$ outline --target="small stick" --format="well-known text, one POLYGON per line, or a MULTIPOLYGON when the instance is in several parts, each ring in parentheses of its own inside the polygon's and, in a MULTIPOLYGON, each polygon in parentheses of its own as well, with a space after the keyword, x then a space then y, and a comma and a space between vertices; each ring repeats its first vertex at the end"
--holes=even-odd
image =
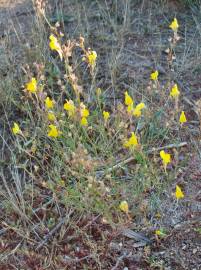
POLYGON ((187 145, 187 142, 182 142, 178 144, 172 144, 156 148, 153 148, 147 151, 148 154, 156 151, 167 149, 175 148, 179 148, 187 145))

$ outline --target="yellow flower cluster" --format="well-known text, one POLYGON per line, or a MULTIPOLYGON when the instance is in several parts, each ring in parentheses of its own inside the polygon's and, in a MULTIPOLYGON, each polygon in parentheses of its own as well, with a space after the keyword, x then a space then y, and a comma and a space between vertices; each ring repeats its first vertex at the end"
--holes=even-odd
POLYGON ((145 104, 142 102, 140 103, 135 107, 133 111, 133 115, 136 117, 140 117, 142 113, 142 109, 146 108, 145 107, 145 104))
POLYGON ((124 93, 125 97, 125 105, 128 106, 133 106, 134 102, 132 98, 128 93, 127 91, 124 93))
POLYGON ((89 111, 83 103, 82 104, 81 102, 80 107, 81 120, 80 122, 82 126, 88 126, 88 122, 87 118, 89 115, 89 111))
POLYGON ((124 147, 128 148, 132 148, 138 145, 138 141, 137 137, 134 133, 133 131, 131 134, 131 136, 126 142, 125 140, 124 147))
MULTIPOLYGON (((170 94, 170 96, 176 99, 179 97, 180 93, 179 88, 178 90, 178 85, 176 84, 175 83, 171 89, 170 94)), ((179 122, 182 124, 187 122, 186 116, 184 111, 182 111, 179 118, 179 122)))
MULTIPOLYGON (((86 126, 88 125, 88 121, 87 119, 89 115, 89 111, 83 103, 81 103, 79 109, 78 107, 77 111, 80 112, 80 123, 82 126, 86 126)), ((64 105, 64 110, 66 110, 68 114, 69 117, 74 117, 76 113, 76 106, 75 106, 73 101, 71 100, 66 100, 65 104, 64 105)))
POLYGON ((54 108, 55 101, 49 97, 46 97, 45 102, 45 106, 48 111, 47 115, 47 119, 51 122, 55 122, 56 121, 56 117, 54 112, 51 110, 49 110, 54 108))
POLYGON ((49 46, 52 51, 57 51, 57 52, 59 55, 62 62, 63 57, 63 53, 60 43, 58 41, 57 37, 55 37, 52 33, 49 38, 50 39, 49 46))
POLYGON ((75 115, 76 109, 76 108, 73 101, 71 100, 66 100, 65 104, 64 105, 64 110, 66 110, 68 114, 69 117, 73 117, 75 115))
POLYGON ((130 95, 129 95, 127 91, 126 90, 124 94, 125 96, 124 102, 127 107, 127 112, 133 114, 133 116, 138 117, 140 117, 142 113, 142 109, 146 108, 145 107, 145 104, 142 102, 137 105, 134 108, 134 101, 130 95))
POLYGON ((62 133, 63 132, 59 131, 56 125, 51 124, 49 125, 49 129, 48 136, 54 138, 55 138, 59 137, 62 133))

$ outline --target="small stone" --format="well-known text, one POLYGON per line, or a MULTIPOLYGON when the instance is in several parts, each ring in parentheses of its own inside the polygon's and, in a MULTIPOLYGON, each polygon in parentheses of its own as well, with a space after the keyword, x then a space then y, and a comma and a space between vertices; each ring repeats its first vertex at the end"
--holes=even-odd
POLYGON ((195 247, 193 250, 193 254, 196 254, 197 253, 197 249, 195 247))
POLYGON ((182 250, 185 250, 186 249, 186 245, 183 245, 182 248, 182 250))

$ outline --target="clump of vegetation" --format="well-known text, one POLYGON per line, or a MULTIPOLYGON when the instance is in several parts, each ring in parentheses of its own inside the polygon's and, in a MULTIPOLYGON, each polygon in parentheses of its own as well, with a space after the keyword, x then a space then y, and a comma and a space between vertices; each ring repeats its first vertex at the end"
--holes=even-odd
MULTIPOLYGON (((179 148, 186 145, 182 140, 181 134, 187 129, 187 117, 181 102, 182 89, 171 77, 165 82, 160 80, 160 72, 155 69, 151 72, 147 89, 149 96, 149 100, 139 96, 133 96, 130 89, 123 89, 122 101, 115 105, 107 104, 103 89, 98 88, 97 69, 100 56, 99 52, 87 47, 84 37, 80 36, 77 40, 66 40, 58 23, 52 27, 45 14, 43 7, 38 4, 37 9, 40 22, 45 21, 48 25, 49 39, 46 43, 46 49, 49 55, 48 61, 34 63, 26 69, 23 88, 20 93, 22 117, 10 123, 10 131, 12 135, 12 142, 7 147, 11 157, 11 163, 12 175, 8 176, 7 172, 2 174, 4 184, 3 199, 4 214, 12 216, 10 224, 4 222, 4 227, 38 249, 46 245, 50 238, 44 236, 54 237, 54 230, 66 223, 71 233, 76 228, 78 236, 82 238, 85 233, 78 230, 82 219, 90 220, 98 216, 102 226, 117 226, 128 223, 135 218, 137 208, 142 212, 141 204, 143 196, 151 191, 160 195, 170 180, 174 178, 180 165, 179 148), (82 82, 83 74, 88 78, 90 90, 86 91, 85 86, 82 82), (158 109, 153 105, 152 100, 156 100, 159 105, 158 109)), ((174 72, 175 49, 180 39, 178 34, 179 24, 175 17, 170 24, 171 36, 166 52, 170 74, 174 72)), ((173 199, 179 200, 185 198, 182 188, 177 185, 173 199)), ((160 229, 156 227, 156 234, 159 238, 165 235, 160 229)), ((67 231, 61 231, 57 243, 61 242, 67 231)), ((88 246, 93 254, 88 238, 88 246)))
MULTIPOLYGON (((24 110, 26 114, 26 124, 21 124, 14 122, 12 130, 16 138, 16 150, 29 158, 31 173, 34 180, 39 174, 42 180, 38 180, 40 185, 51 192, 52 196, 59 196, 58 201, 65 203, 66 207, 70 206, 97 212, 103 216, 113 214, 115 208, 117 193, 110 190, 119 184, 104 179, 107 171, 115 175, 115 167, 119 161, 124 160, 131 155, 134 163, 145 170, 150 167, 154 170, 155 165, 148 154, 151 143, 147 141, 146 133, 154 111, 150 106, 142 101, 136 102, 126 89, 124 95, 124 104, 119 103, 117 107, 106 107, 104 101, 103 90, 96 88, 96 76, 97 54, 94 50, 85 48, 85 42, 83 36, 77 41, 68 41, 62 45, 63 34, 58 32, 55 26, 49 38, 49 49, 54 52, 55 60, 59 60, 58 65, 61 75, 60 88, 53 83, 52 91, 48 84, 48 79, 45 75, 45 67, 41 64, 40 69, 33 78, 33 70, 24 88, 24 110), (91 78, 93 103, 87 101, 87 97, 76 73, 78 68, 76 65, 89 70, 91 78), (75 199, 73 193, 69 203, 68 192, 76 192, 75 199), (138 130, 139 124, 143 125, 143 130, 138 130), (78 63, 73 63, 76 56, 78 63)), ((179 98, 180 92, 177 84, 170 82, 170 89, 163 89, 159 79, 159 73, 157 70, 150 74, 150 91, 163 93, 163 100, 174 106, 171 122, 168 118, 168 125, 177 125, 181 130, 186 121, 185 112, 180 110, 179 98), (169 100, 167 95, 164 91, 169 91, 169 100)), ((179 39, 177 32, 179 27, 176 17, 170 25, 173 34, 168 51, 168 59, 170 68, 174 59, 174 49, 179 39)), ((172 162, 170 154, 161 149, 160 155, 166 174, 167 166, 172 162)), ((150 183, 147 188, 151 187, 154 183, 150 183)), ((119 193, 119 200, 123 199, 119 193)), ((161 160, 156 157, 157 163, 161 160)), ((165 126, 160 128, 165 130, 165 126)), ((157 148, 155 152, 157 157, 157 148)))

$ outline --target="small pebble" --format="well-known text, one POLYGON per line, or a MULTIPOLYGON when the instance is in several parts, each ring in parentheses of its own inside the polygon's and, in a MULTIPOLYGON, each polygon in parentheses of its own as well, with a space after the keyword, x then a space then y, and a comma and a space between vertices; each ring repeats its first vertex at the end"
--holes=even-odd
POLYGON ((195 249, 197 248, 193 249, 193 254, 197 253, 197 249, 195 249))

